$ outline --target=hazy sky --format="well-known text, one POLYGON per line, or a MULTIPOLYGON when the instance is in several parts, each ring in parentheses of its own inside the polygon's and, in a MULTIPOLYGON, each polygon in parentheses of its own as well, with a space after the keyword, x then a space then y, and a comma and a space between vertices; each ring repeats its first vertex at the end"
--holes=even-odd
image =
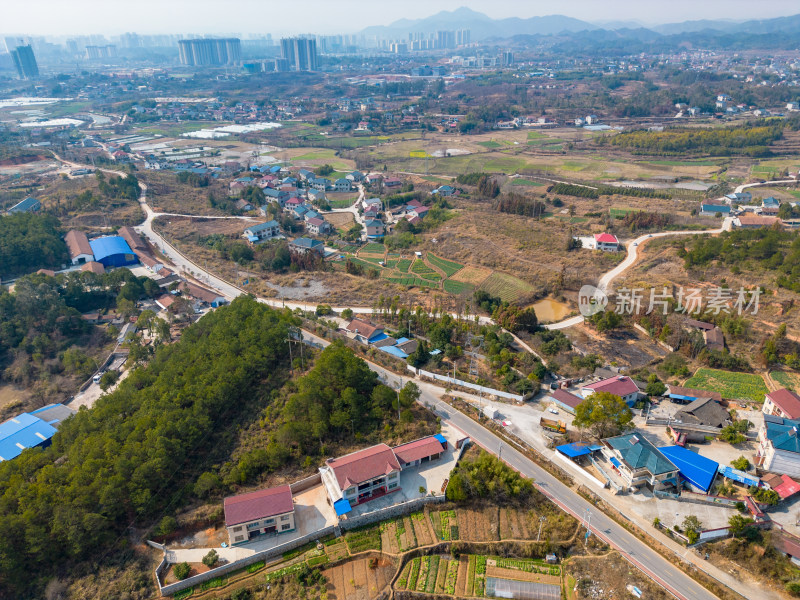
POLYGON ((636 20, 646 24, 655 24, 708 18, 719 19, 763 19, 800 13, 799 0, 772 0, 757 2, 750 0, 564 0, 557 2, 538 0, 0 0, 0 34, 22 33, 34 35, 117 34, 130 31, 141 33, 230 33, 243 34, 274 33, 337 33, 355 32, 369 25, 388 24, 398 19, 426 17, 439 11, 466 6, 495 18, 539 16, 561 14, 593 22, 616 20, 636 20))

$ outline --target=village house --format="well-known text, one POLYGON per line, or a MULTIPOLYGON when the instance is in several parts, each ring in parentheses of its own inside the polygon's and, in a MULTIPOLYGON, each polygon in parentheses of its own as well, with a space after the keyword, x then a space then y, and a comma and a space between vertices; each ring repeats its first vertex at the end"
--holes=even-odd
POLYGON ((8 214, 11 214, 23 212, 36 212, 40 210, 42 205, 38 200, 32 197, 28 197, 8 209, 8 214))
POLYGON ((311 252, 315 252, 321 255, 324 255, 324 243, 321 241, 303 237, 302 238, 298 238, 289 242, 289 250, 294 253, 299 254, 307 254, 311 252))
POLYGON ((731 206, 727 203, 717 200, 706 200, 701 203, 701 210, 700 214, 704 216, 712 216, 719 214, 726 216, 730 214, 731 210, 731 206))
POLYGON ((319 469, 323 484, 338 516, 348 513, 354 506, 374 498, 399 490, 401 466, 392 449, 387 444, 380 444, 341 457, 326 460, 325 465, 319 469))
POLYGON ((344 328, 347 335, 353 339, 362 343, 368 344, 384 335, 383 328, 379 326, 360 319, 352 319, 344 328))
POLYGON ((581 388, 581 393, 585 399, 597 392, 603 392, 612 394, 621 397, 626 404, 631 407, 643 396, 635 382, 629 376, 619 375, 614 377, 602 380, 591 384, 585 385, 581 388))
POLYGON ((800 440, 797 435, 800 430, 800 420, 795 420, 769 414, 765 414, 764 423, 759 431, 756 457, 754 461, 757 466, 764 470, 793 477, 800 477, 800 440))
POLYGON ((615 235, 607 233, 594 234, 595 249, 603 251, 611 251, 615 252, 620 250, 621 246, 619 240, 615 235))
POLYGON ((367 238, 370 239, 382 238, 385 234, 385 226, 383 222, 377 219, 372 219, 365 222, 364 226, 365 226, 367 238))
POLYGON ((770 227, 781 221, 777 217, 765 216, 759 216, 741 215, 734 220, 734 225, 741 228, 748 229, 756 229, 764 227, 770 227))
POLYGON ((456 190, 451 186, 447 185, 443 185, 431 191, 431 195, 450 196, 454 195, 456 190))
POLYGON ((663 490, 669 487, 677 487, 679 469, 668 459, 650 442, 639 434, 626 434, 602 440, 602 452, 622 479, 628 488, 636 488, 647 486, 654 490, 663 490))
POLYGON ((333 185, 334 191, 339 192, 350 192, 352 189, 352 184, 350 180, 346 178, 340 178, 335 181, 333 185))
POLYGON ((328 222, 321 218, 312 218, 306 220, 306 231, 311 234, 316 235, 326 235, 331 232, 331 227, 328 222))
POLYGON ((224 505, 225 523, 231 545, 244 543, 259 536, 274 535, 291 532, 296 530, 294 506, 291 488, 288 484, 276 487, 224 498, 224 505))
POLYGON ((762 408, 762 412, 766 415, 772 415, 788 419, 800 419, 800 395, 787 389, 783 388, 767 393, 762 408))
POLYGON ((243 235, 249 242, 254 244, 281 237, 280 226, 278 222, 274 219, 267 222, 249 226, 244 230, 243 235))

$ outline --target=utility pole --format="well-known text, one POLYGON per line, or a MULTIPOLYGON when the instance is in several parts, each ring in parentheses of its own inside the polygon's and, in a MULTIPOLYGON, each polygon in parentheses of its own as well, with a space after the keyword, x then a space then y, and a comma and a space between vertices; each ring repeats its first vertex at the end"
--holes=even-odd
POLYGON ((502 442, 499 442, 498 455, 498 457, 501 461, 502 459, 502 442))

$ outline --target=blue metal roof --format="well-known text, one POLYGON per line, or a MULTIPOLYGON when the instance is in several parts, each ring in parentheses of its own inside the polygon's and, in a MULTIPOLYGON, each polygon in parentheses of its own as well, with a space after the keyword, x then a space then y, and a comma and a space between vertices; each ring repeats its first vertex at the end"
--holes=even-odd
POLYGON ((615 467, 620 468, 621 466, 621 464, 619 460, 614 457, 612 457, 611 456, 610 461, 615 467))
POLYGON ((402 359, 407 359, 408 355, 400 349, 395 346, 386 346, 378 348, 387 353, 402 359))
POLYGON ((402 338, 397 339, 396 344, 402 344, 411 340, 405 337, 400 337, 402 338))
POLYGON ((668 458, 674 465, 678 467, 681 476, 694 486, 706 492, 708 492, 713 482, 719 467, 718 463, 680 446, 674 445, 660 448, 661 453, 668 458))
POLYGON ((310 248, 314 248, 324 244, 321 241, 303 237, 301 238, 297 238, 290 243, 298 247, 310 248))
POLYGON ((334 509, 338 517, 348 513, 352 511, 352 507, 347 499, 343 498, 334 502, 334 509))
POLYGON ((736 481, 745 485, 757 487, 760 485, 760 480, 758 477, 750 475, 742 471, 734 469, 732 467, 720 465, 719 468, 719 473, 723 475, 726 478, 736 481))
POLYGON ((121 236, 107 236, 90 240, 90 246, 96 261, 100 262, 103 259, 109 256, 119 254, 125 254, 132 255, 134 254, 126 241, 121 236))
POLYGON ((369 341, 372 343, 376 342, 381 341, 388 338, 389 336, 383 332, 382 331, 378 333, 377 333, 370 338, 369 337, 369 341))
POLYGON ((441 434, 435 434, 433 437, 438 441, 443 444, 446 444, 447 442, 446 438, 441 434))
POLYGON ((577 442, 557 446, 556 449, 563 454, 571 458, 587 455, 591 453, 591 449, 587 443, 577 442))
POLYGON ((8 212, 26 212, 30 210, 39 205, 39 201, 32 197, 28 197, 23 200, 10 208, 8 212))
POLYGON ((39 418, 28 413, 23 413, 0 424, 0 461, 10 460, 17 457, 24 449, 35 447, 48 442, 55 433, 56 429, 39 418))

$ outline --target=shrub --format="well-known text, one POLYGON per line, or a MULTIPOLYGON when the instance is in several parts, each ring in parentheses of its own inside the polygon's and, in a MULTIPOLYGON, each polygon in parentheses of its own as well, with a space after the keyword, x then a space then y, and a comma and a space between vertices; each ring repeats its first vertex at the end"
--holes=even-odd
POLYGON ((750 469, 751 465, 748 459, 744 456, 740 456, 740 457, 732 461, 731 460, 731 465, 736 469, 743 471, 750 469))
POLYGON ((183 563, 176 564, 173 569, 173 572, 177 579, 182 580, 186 579, 191 571, 190 565, 186 562, 181 562, 183 563))
POLYGON ((211 568, 218 562, 219 558, 218 554, 216 550, 212 549, 204 556, 202 560, 203 564, 210 568, 211 568))

